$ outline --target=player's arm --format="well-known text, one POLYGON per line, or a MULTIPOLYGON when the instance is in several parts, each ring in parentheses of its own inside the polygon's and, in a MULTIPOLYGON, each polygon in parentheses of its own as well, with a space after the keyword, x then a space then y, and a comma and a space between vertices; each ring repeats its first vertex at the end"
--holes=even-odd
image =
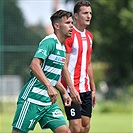
POLYGON ((66 83, 70 90, 70 94, 73 101, 74 102, 80 104, 82 103, 80 98, 79 94, 75 88, 72 82, 68 68, 68 65, 70 57, 70 53, 66 53, 66 60, 62 71, 62 75, 66 83))
POLYGON ((53 103, 55 103, 57 99, 57 92, 56 91, 47 78, 44 73, 41 67, 41 62, 42 64, 43 60, 39 58, 33 58, 33 59, 30 65, 30 69, 31 69, 33 73, 40 82, 46 86, 48 92, 48 96, 49 95, 52 102, 53 103))
POLYGON ((71 106, 71 102, 72 100, 64 87, 60 81, 59 80, 56 84, 56 86, 55 86, 57 90, 61 93, 64 99, 65 105, 66 106, 71 106))
POLYGON ((96 91, 95 84, 94 80, 93 69, 91 61, 91 57, 90 56, 89 69, 88 67, 89 71, 88 73, 90 80, 90 87, 92 91, 92 98, 93 108, 95 106, 96 102, 96 91))

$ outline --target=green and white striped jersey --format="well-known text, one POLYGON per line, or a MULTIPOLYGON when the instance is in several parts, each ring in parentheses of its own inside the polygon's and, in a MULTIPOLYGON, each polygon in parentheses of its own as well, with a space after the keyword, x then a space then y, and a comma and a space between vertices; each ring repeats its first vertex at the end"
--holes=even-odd
MULTIPOLYGON (((45 75, 53 86, 55 86, 60 77, 60 76, 62 69, 63 66, 65 62, 65 57, 66 55, 65 50, 65 46, 64 45, 60 43, 55 34, 50 34, 52 35, 47 36, 41 41, 37 50, 34 56, 34 58, 39 58, 43 59, 43 63, 41 65, 43 71, 45 75)), ((27 100, 35 104, 42 105, 42 106, 46 106, 51 104, 51 101, 49 95, 48 95, 46 86, 44 86, 33 74, 31 70, 30 74, 30 78, 27 82, 22 89, 21 94, 20 92, 19 98, 23 98, 21 99, 27 100)))

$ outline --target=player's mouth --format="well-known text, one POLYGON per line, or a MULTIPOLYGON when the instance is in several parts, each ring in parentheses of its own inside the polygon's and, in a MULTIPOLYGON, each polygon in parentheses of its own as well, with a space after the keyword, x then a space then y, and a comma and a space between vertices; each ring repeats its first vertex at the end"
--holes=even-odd
POLYGON ((69 30, 69 33, 72 34, 72 30, 73 29, 69 30))
POLYGON ((90 22, 89 18, 87 21, 86 19, 86 22, 90 22))

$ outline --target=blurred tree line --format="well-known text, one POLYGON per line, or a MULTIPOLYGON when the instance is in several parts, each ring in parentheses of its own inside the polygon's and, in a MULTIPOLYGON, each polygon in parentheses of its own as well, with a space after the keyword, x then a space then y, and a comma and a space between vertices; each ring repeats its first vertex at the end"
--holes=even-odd
POLYGON ((132 72, 132 58, 133 38, 133 1, 131 0, 89 0, 92 4, 93 14, 93 18, 90 27, 90 29, 94 35, 94 42, 95 40, 93 59, 96 60, 105 62, 109 64, 109 67, 106 72, 106 81, 110 84, 118 86, 121 85, 126 85, 131 84, 132 72))
POLYGON ((3 0, 3 26, 4 24, 3 33, 3 38, 4 36, 3 42, 4 56, 4 69, 3 74, 9 75, 12 74, 20 75, 25 78, 23 79, 26 80, 29 74, 29 70, 28 66, 30 63, 35 51, 38 44, 41 39, 41 37, 38 33, 39 26, 29 27, 26 26, 25 22, 24 17, 21 11, 18 7, 17 4, 17 0, 3 0))
MULTIPOLYGON (((87 28, 93 33, 94 37, 94 49, 92 59, 93 61, 97 62, 99 61, 107 63, 109 67, 106 72, 106 76, 105 80, 111 85, 120 86, 127 85, 131 84, 131 79, 133 74, 132 71, 132 59, 133 37, 133 0, 89 0, 92 4, 93 17, 91 23, 91 25, 87 28)), ((40 40, 45 36, 45 32, 43 30, 43 26, 39 25, 32 27, 27 27, 22 13, 20 9, 18 8, 17 4, 17 0, 3 0, 3 9, 4 13, 3 17, 4 27, 3 25, 4 31, 4 39, 3 44, 5 52, 4 53, 4 69, 3 74, 19 74, 27 79, 28 74, 28 66, 34 54, 36 48, 40 40)))

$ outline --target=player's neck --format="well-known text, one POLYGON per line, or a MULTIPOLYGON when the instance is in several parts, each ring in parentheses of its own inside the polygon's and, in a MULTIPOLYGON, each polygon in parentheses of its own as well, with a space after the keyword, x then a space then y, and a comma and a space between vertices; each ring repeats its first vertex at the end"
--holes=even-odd
POLYGON ((65 37, 59 34, 56 34, 57 37, 61 44, 63 44, 65 40, 65 37))
POLYGON ((76 22, 74 26, 80 31, 83 32, 86 27, 86 26, 81 25, 77 23, 76 22))

